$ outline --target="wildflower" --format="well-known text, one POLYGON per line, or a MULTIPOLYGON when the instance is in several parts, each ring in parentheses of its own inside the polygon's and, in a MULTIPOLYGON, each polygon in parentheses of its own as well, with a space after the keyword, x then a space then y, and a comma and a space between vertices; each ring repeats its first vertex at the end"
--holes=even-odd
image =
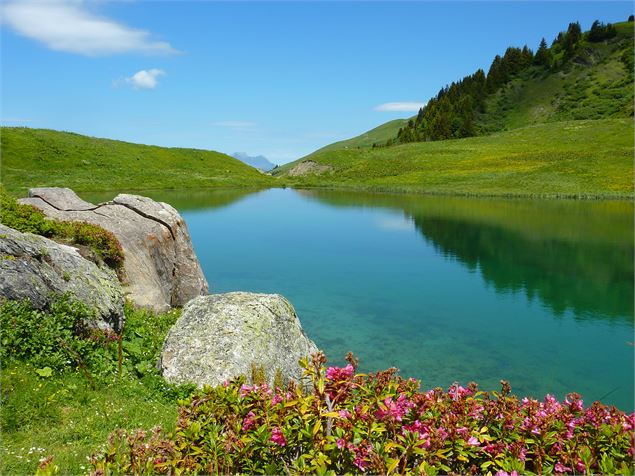
POLYGON ((242 384, 240 388, 240 395, 241 397, 245 397, 248 394, 253 390, 253 388, 245 384, 242 384))
POLYGON ((345 419, 350 419, 352 415, 351 414, 347 409, 342 409, 344 410, 340 410, 339 413, 340 418, 345 419))
POLYGON ((279 427, 273 427, 272 432, 271 441, 283 447, 287 443, 282 432, 279 427))
POLYGON ((467 444, 471 446, 479 446, 480 444, 479 440, 475 437, 473 436, 468 439, 467 444))
POLYGON ((277 394, 273 396, 273 397, 271 400, 271 405, 272 407, 275 406, 283 400, 282 396, 281 396, 277 394))
POLYGON ((332 381, 338 381, 347 380, 351 378, 354 374, 354 370, 353 365, 349 364, 343 368, 335 367, 331 367, 327 368, 326 373, 326 379, 332 381))
POLYGON ((244 419, 243 422, 242 431, 248 431, 255 423, 255 415, 251 410, 244 419))
POLYGON ((572 471, 571 468, 568 467, 564 465, 559 462, 558 461, 554 467, 554 471, 557 473, 567 473, 572 471))
POLYGON ((346 443, 344 439, 340 438, 336 440, 336 444, 339 450, 345 447, 346 445, 346 443))

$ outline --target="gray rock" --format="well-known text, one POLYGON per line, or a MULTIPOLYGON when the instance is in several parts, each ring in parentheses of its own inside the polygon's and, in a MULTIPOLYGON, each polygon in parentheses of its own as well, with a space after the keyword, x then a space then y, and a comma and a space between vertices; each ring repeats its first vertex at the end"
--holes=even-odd
POLYGON ((71 189, 55 188, 34 188, 29 191, 30 198, 18 200, 36 207, 52 218, 60 220, 83 221, 98 225, 114 234, 123 248, 125 259, 122 279, 129 298, 137 305, 161 312, 172 306, 182 306, 194 297, 207 294, 208 285, 193 249, 186 223, 174 208, 169 205, 136 195, 120 194, 111 201, 96 205, 83 201, 71 189))
POLYGON ((272 385, 277 370, 280 370, 284 382, 301 379, 303 371, 297 362, 302 358, 316 352, 318 348, 305 334, 291 304, 282 296, 275 294, 258 294, 242 292, 234 292, 195 298, 186 305, 182 315, 168 333, 161 354, 160 368, 166 380, 173 383, 193 382, 199 386, 207 384, 215 386, 238 375, 250 376, 252 364, 262 366, 268 382, 272 385))
POLYGON ((60 244, 40 236, 27 233, 22 233, 0 224, 0 297, 12 300, 21 300, 28 299, 36 309, 46 309, 59 295, 67 293, 96 310, 95 320, 87 323, 89 326, 103 329, 107 327, 118 332, 122 328, 124 320, 124 300, 123 291, 115 272, 106 266, 100 267, 81 256, 76 248, 60 244))

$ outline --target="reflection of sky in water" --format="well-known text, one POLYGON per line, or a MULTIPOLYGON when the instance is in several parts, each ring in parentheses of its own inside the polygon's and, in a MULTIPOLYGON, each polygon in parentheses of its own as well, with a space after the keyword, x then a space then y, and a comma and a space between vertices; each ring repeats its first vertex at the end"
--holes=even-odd
POLYGON ((517 393, 538 396, 578 391, 588 400, 602 398, 627 410, 633 409, 633 332, 633 280, 632 205, 526 201, 493 201, 439 197, 422 197, 271 190, 253 195, 215 198, 209 207, 184 212, 196 249, 213 292, 240 290, 280 293, 291 299, 307 332, 333 361, 340 361, 350 349, 360 358, 364 370, 377 370, 391 366, 399 367, 404 375, 421 378, 425 387, 475 380, 487 389, 496 389, 501 378, 509 379, 517 393))
POLYGON ((377 227, 384 230, 395 231, 401 231, 410 232, 414 227, 412 220, 402 216, 385 216, 377 218, 376 223, 377 227))

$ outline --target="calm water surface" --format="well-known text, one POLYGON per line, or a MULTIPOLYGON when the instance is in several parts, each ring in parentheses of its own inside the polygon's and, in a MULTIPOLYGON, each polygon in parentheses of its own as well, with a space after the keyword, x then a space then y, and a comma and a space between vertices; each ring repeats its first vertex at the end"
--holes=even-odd
POLYGON ((187 220, 195 248, 213 293, 240 290, 284 294, 294 305, 308 334, 333 362, 341 363, 348 350, 359 356, 363 372, 395 366, 407 377, 421 378, 424 388, 477 381, 483 389, 498 389, 501 377, 509 381, 516 393, 540 398, 549 392, 561 397, 576 390, 589 402, 597 399, 633 411, 633 283, 633 203, 623 202, 508 200, 306 191, 274 189, 255 193, 237 192, 156 193, 154 197, 176 205, 187 220))

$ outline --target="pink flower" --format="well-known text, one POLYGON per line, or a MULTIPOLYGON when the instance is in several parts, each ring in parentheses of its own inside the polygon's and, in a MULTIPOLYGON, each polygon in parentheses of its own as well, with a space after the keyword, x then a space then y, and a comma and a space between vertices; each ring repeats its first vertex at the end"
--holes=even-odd
POLYGON ((346 443, 344 439, 340 438, 336 440, 336 444, 339 450, 345 447, 346 445, 346 443))
POLYGON ((240 390, 240 395, 241 397, 245 397, 248 394, 253 390, 252 387, 249 386, 245 384, 242 384, 240 390))
POLYGON ((342 409, 344 410, 340 410, 339 413, 340 418, 345 419, 350 419, 352 415, 351 414, 347 409, 342 409))
POLYGON ((272 407, 275 406, 283 400, 282 396, 281 396, 277 394, 271 399, 271 405, 272 407))
POLYGON ((568 467, 564 465, 559 462, 557 462, 554 468, 554 471, 557 473, 566 473, 571 471, 571 468, 568 467))
POLYGON ((479 440, 475 437, 473 436, 468 439, 467 444, 471 446, 479 446, 480 444, 479 440))
POLYGON ((354 373, 354 369, 351 364, 349 364, 343 368, 335 367, 331 367, 327 368, 326 373, 326 379, 332 381, 341 381, 350 379, 354 373))
POLYGON ((227 388, 229 386, 229 382, 228 380, 224 380, 222 384, 223 386, 223 387, 227 388))
POLYGON ((579 457, 576 462, 576 470, 581 473, 584 473, 586 469, 586 468, 583 462, 579 457))
POLYGON ((251 410, 247 415, 243 421, 242 431, 247 431, 254 425, 255 421, 255 415, 251 410))
POLYGON ((355 457, 354 461, 354 465, 358 467, 361 471, 365 471, 365 470, 368 465, 368 463, 359 455, 355 457))
POLYGON ((497 476, 518 476, 518 474, 515 470, 510 473, 508 473, 502 470, 500 470, 494 475, 497 476))
POLYGON ((282 432, 279 427, 273 427, 272 432, 271 441, 279 445, 280 446, 284 447, 287 443, 282 432))

